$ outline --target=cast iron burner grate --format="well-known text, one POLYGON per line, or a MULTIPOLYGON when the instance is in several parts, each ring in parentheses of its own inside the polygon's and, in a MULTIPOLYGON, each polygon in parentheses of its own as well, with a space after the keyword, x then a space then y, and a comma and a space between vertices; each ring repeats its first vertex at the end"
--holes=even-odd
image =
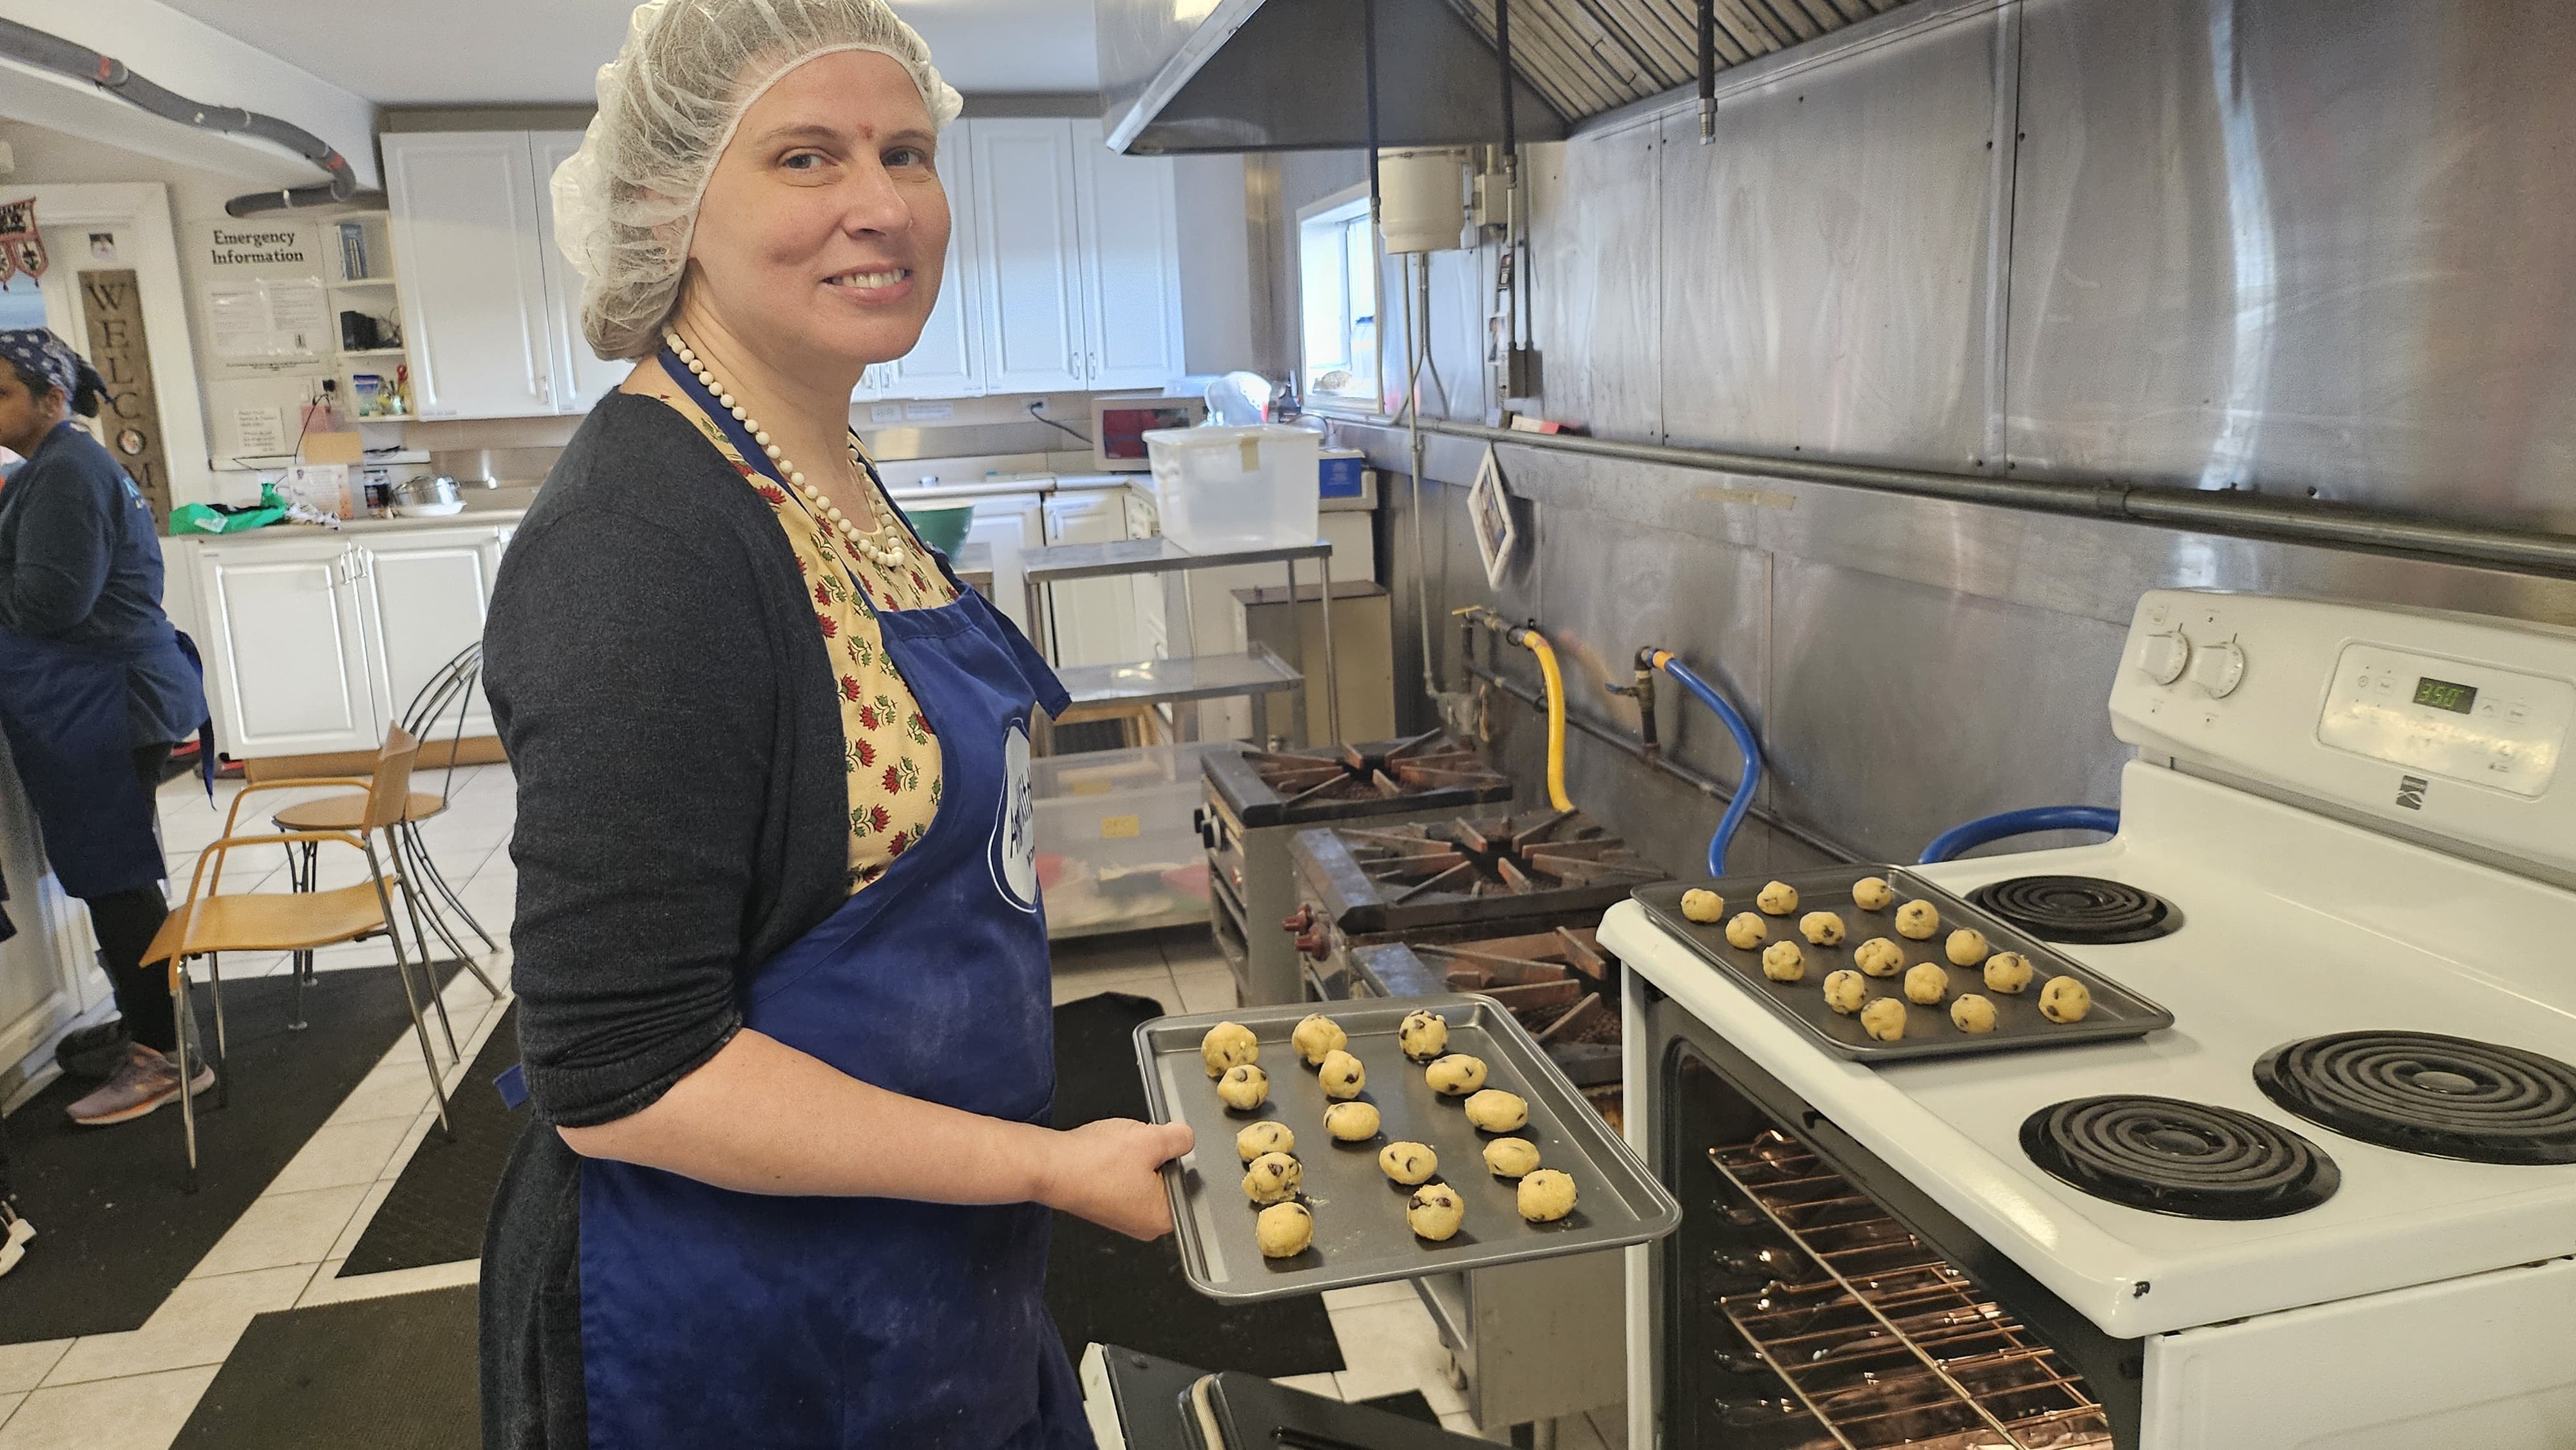
POLYGON ((2026 1153, 2046 1171, 2090 1195, 2134 1207, 2191 1218, 2242 1220, 2283 1216, 2315 1206, 2334 1194, 2341 1176, 2333 1161, 2307 1140, 2272 1123, 2232 1109, 2155 1096, 2115 1095, 2069 1100, 2043 1109, 2026 1119, 2019 1134, 2026 1153))
POLYGON ((2125 884, 2092 877, 2057 875, 2020 877, 1979 887, 1968 894, 1970 902, 2048 941, 2076 944, 2117 944, 2144 941, 2170 934, 2183 924, 2182 914, 2169 901, 2125 884))
POLYGON ((2557 1165, 2576 1164, 2576 1066, 2524 1050, 2431 1033, 2375 1031, 2338 1034, 2292 1042, 2267 1052, 2254 1067, 2257 1084, 2279 1105, 2300 1116, 2362 1141, 2404 1151, 2485 1163, 2557 1165))
POLYGON ((1325 801, 1394 800, 1444 790, 1468 790, 1481 794, 1510 788, 1509 777, 1491 768, 1476 753, 1437 729, 1412 738, 1361 745, 1340 744, 1301 752, 1247 752, 1244 759, 1287 808, 1325 801))

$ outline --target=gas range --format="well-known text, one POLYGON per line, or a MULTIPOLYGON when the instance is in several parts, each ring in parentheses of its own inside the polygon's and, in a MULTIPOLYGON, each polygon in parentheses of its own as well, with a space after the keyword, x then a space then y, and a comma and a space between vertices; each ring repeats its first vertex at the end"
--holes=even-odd
POLYGON ((1341 823, 1387 824, 1443 819, 1477 806, 1508 801, 1514 790, 1511 778, 1487 765, 1472 748, 1443 730, 1403 739, 1209 758, 1197 822, 1209 857, 1213 922, 1247 1005, 1294 1001, 1303 995, 1296 955, 1277 926, 1297 904, 1289 841, 1300 831, 1341 823))
MULTIPOLYGON (((2576 1443, 2576 802, 2558 767, 2576 709, 2576 633, 2495 621, 2257 597, 2161 592, 2142 600, 2111 706, 2120 735, 2141 753, 2123 772, 2120 835, 2105 844, 1914 867, 1930 883, 1999 911, 2035 900, 2090 920, 2037 929, 2086 965, 2169 1008, 2176 1026, 2131 1040, 1867 1066, 1823 1053, 1626 903, 1606 914, 1599 939, 1627 964, 1631 1141, 1679 1177, 1707 1172, 1670 1145, 1699 1138, 1721 1174, 1766 1132, 1840 1175, 2082 1374, 2106 1437, 2075 1442, 2163 1450, 2234 1446, 2430 1444, 2541 1448, 2576 1443)), ((1692 1434, 1675 1346, 1743 1348, 1684 1309, 1706 1283, 1671 1260, 1651 1262, 1655 1292, 1631 1299, 1632 1403, 1679 1419, 1666 1445, 1724 1442, 1692 1434)))

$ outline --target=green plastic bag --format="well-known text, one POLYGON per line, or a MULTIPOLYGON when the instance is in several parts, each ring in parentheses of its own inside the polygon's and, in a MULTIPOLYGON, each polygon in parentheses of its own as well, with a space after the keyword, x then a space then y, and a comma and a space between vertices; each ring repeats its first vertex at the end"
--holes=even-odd
POLYGON ((261 504, 254 506, 222 506, 190 504, 173 509, 170 516, 170 530, 173 535, 196 533, 220 534, 245 531, 276 523, 286 518, 286 510, 276 497, 272 486, 263 483, 261 504))

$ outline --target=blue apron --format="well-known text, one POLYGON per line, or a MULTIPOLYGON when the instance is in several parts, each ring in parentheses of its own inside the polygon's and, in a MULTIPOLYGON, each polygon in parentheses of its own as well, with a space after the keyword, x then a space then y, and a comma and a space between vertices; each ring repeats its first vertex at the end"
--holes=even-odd
MULTIPOLYGON (((954 1206, 875 1198, 780 1197, 735 1193, 666 1171, 595 1159, 582 1166, 580 1256, 581 1328, 590 1445, 618 1450, 726 1446, 1089 1450, 1077 1383, 1042 1296, 1050 1211, 1038 1205, 954 1206)), ((945 607, 877 613, 884 645, 942 748, 943 796, 925 836, 821 924, 747 977, 745 1024, 863 1080, 901 1094, 1015 1122, 1048 1122, 1054 1085, 1048 954, 1034 867, 1027 739, 1033 698, 1053 713, 1066 703, 1061 684, 1023 637, 971 589, 945 607)), ((664 366, 732 436, 739 428, 667 353, 664 366)), ((732 439, 747 461, 763 457, 747 436, 732 439)))
MULTIPOLYGON (((153 787, 138 776, 132 753, 142 742, 133 737, 130 677, 139 669, 158 674, 201 670, 192 640, 165 624, 166 638, 111 647, 42 638, 0 626, 0 724, 40 826, 48 862, 68 895, 87 900, 155 884, 164 878, 153 787)), ((211 734, 200 752, 200 770, 212 771, 211 734)))

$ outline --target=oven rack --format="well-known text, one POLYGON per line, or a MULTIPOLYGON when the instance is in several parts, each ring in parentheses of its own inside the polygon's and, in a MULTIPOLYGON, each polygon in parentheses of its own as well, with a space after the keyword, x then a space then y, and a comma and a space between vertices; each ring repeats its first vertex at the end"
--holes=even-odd
POLYGON ((1709 1150, 1710 1163, 1809 1261, 1758 1290, 1719 1298, 1719 1311, 1844 1450, 1904 1446, 1962 1450, 2071 1450, 2111 1446, 2108 1418, 2075 1373, 1953 1266, 1793 1139, 1768 1130, 1748 1143, 1709 1150))

